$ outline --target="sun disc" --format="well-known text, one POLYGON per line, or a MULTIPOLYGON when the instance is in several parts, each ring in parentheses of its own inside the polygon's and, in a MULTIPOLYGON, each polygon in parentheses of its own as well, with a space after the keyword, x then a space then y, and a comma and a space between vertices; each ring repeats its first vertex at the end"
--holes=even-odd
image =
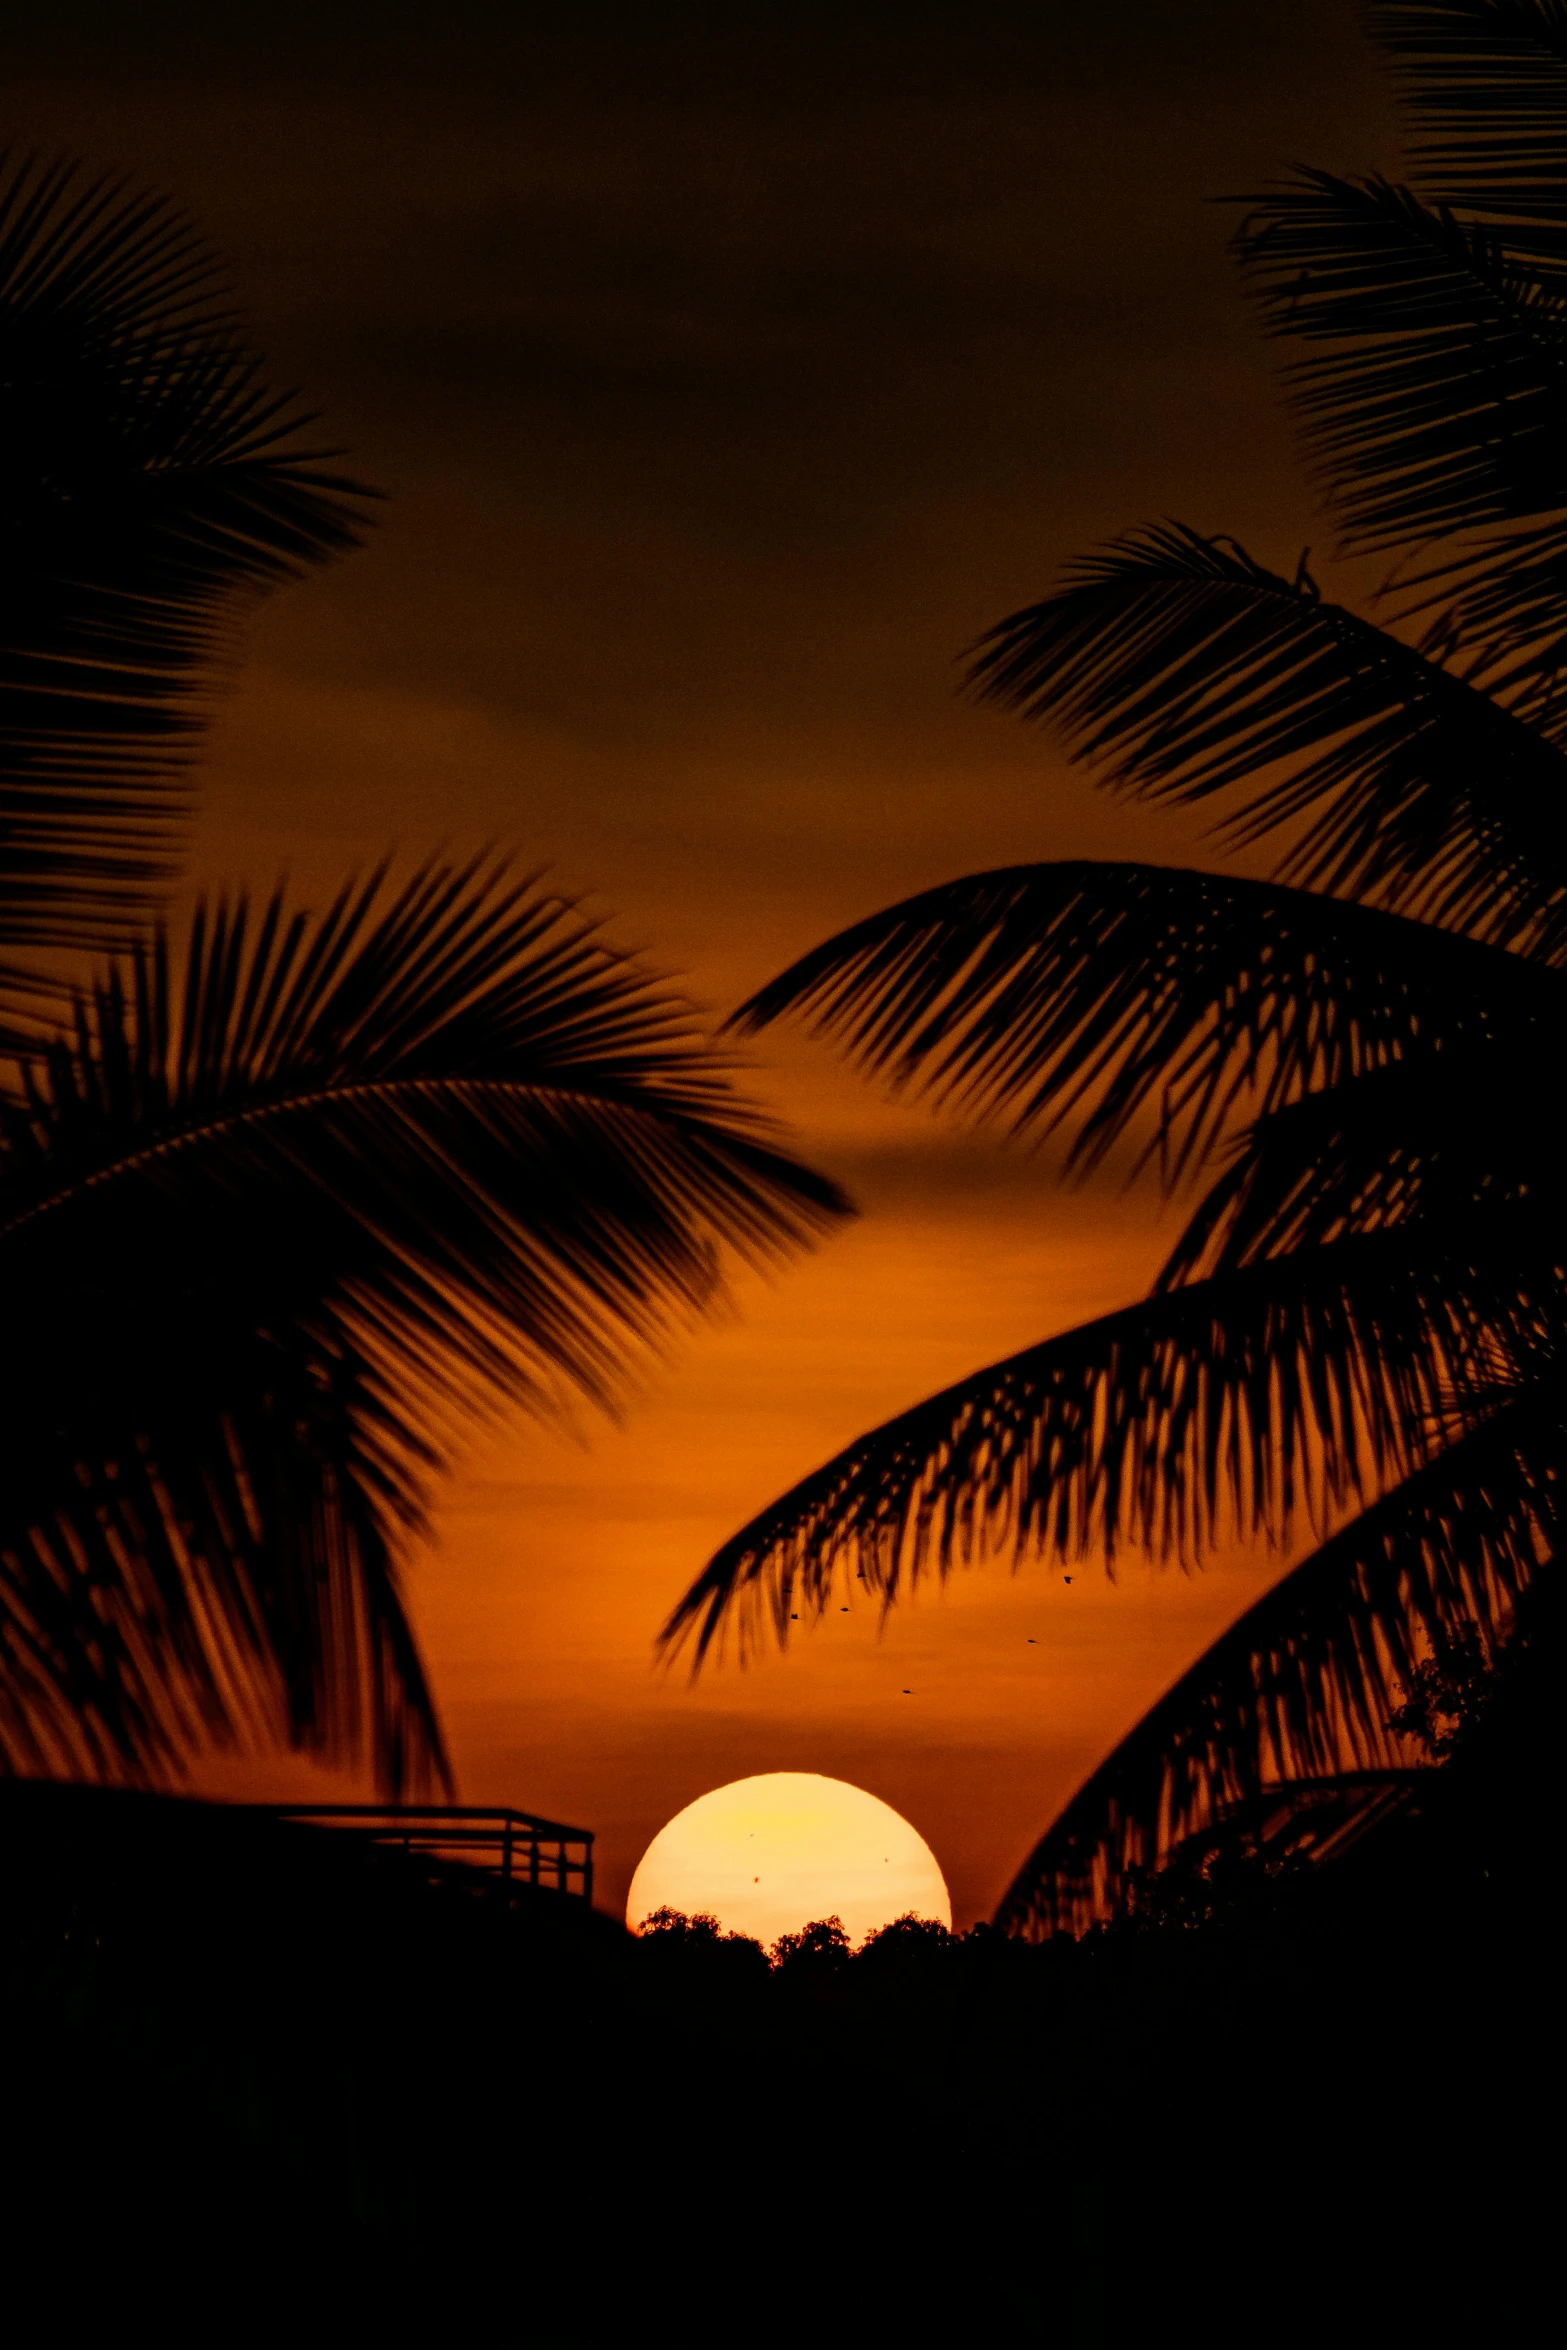
POLYGON ((936 1857, 912 1825, 882 1800, 846 1782, 811 1773, 781 1772, 756 1775, 710 1791, 679 1812, 651 1841, 632 1879, 626 1915, 633 1929, 659 1907, 715 1915, 723 1927, 770 1943, 816 1919, 837 1914, 854 1942, 908 1912, 951 1926, 950 1897, 936 1857))

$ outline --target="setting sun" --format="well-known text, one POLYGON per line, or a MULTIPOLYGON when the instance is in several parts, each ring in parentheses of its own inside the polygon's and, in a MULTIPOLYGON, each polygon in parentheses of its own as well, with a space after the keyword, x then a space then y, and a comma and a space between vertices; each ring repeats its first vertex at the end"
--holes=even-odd
POLYGON ((811 1773, 780 1772, 750 1777, 713 1790, 686 1807, 658 1833, 643 1856, 630 1887, 626 1917, 634 1928, 659 1907, 715 1915, 723 1927, 769 1942, 816 1919, 837 1915, 855 1941, 909 1911, 951 1926, 951 1904, 936 1856, 912 1826, 882 1800, 843 1781, 811 1773))

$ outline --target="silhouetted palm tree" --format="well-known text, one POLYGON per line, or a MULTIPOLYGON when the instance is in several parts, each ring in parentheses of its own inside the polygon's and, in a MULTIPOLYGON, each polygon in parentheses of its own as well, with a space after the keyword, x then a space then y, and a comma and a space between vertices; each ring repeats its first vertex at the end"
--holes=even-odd
POLYGON ((922 1573, 993 1550, 1112 1558, 1128 1544, 1188 1560, 1239 1536, 1289 1543, 1302 1518, 1338 1529, 1220 1641, 1091 1780, 1039 1848, 1012 1901, 1036 1931, 1113 1912, 1137 1870, 1258 1787, 1399 1761, 1390 1715, 1419 1657, 1463 1637, 1493 1651, 1554 1545, 1564 1469, 1563 1193, 1554 1090, 1567 1022, 1567 252, 1567 11, 1558 0, 1404 0, 1372 10, 1373 30, 1401 64, 1429 192, 1303 171, 1258 202, 1236 240, 1269 329, 1295 348, 1288 375, 1346 552, 1399 550, 1390 629, 1325 599, 1305 563, 1281 577, 1230 541, 1165 524, 1120 540, 983 640, 973 675, 982 696, 1056 725, 1110 787, 1141 801, 1233 800, 1229 839, 1287 838, 1276 884, 1145 865, 1049 864, 983 874, 927 892, 830 940, 758 994, 738 1017, 749 1029, 800 1011, 883 1078, 1027 1133, 1062 1132, 1078 1171, 1137 1137, 1172 1186, 1202 1174, 1207 1185, 1150 1298, 984 1370, 861 1439, 744 1529, 715 1557, 665 1631, 703 1652, 735 1615, 744 1638, 826 1607, 837 1576, 859 1573, 887 1604, 922 1573))
POLYGON ((233 644, 235 614, 267 589, 357 544, 368 491, 333 470, 330 453, 299 444, 310 417, 268 390, 204 246, 170 203, 117 180, 0 154, 0 508, 5 540, 0 589, 0 950, 119 945, 157 882, 168 879, 188 805, 188 774, 217 671, 233 644))
POLYGON ((398 1591, 397 1564, 460 1424, 507 1402, 549 1412, 572 1394, 604 1405, 660 1327, 712 1303, 727 1255, 766 1260, 804 1240, 843 1210, 836 1189, 771 1148, 681 999, 601 941, 564 901, 490 859, 349 885, 323 915, 238 898, 200 908, 178 944, 138 920, 175 846, 202 703, 238 599, 354 542, 357 489, 294 445, 292 420, 207 294, 210 266, 167 206, 27 165, 0 180, 0 389, 13 552, 0 627, 0 944, 56 952, 52 969, 7 974, 15 1080, 0 1097, 0 1271, 8 1321, 0 1420, 0 1766, 156 1778, 213 1739, 280 1739, 333 1760, 367 1754, 392 1790, 444 1773, 439 1729, 398 1591), (95 979, 68 986, 59 950, 115 949, 95 979))

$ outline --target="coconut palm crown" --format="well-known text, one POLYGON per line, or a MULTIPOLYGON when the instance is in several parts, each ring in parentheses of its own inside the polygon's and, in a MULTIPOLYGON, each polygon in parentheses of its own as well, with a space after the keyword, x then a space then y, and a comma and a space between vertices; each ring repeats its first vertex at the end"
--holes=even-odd
POLYGON ((1135 1550, 1194 1563, 1220 1543, 1317 1544, 1163 1701, 1080 1792, 1034 1853, 1002 1913, 1024 1931, 1078 1930, 1125 1907, 1139 1874, 1258 1791, 1409 1761, 1391 1717, 1421 1660, 1463 1641, 1493 1655, 1554 1556, 1567 1441, 1564 1201, 1554 1099, 1567 1031, 1567 14, 1560 0, 1394 0, 1369 12, 1415 119, 1417 188, 1303 170, 1251 203, 1235 244, 1268 331, 1280 340, 1309 455, 1347 555, 1393 558, 1377 621, 1326 596, 1305 561, 1281 574, 1236 544, 1167 522, 1119 539, 981 640, 971 678, 987 701, 1054 725, 1109 789, 1141 802, 1216 802, 1229 841, 1282 840, 1273 882, 1143 864, 1049 863, 979 874, 929 891, 833 937, 762 990, 737 1016, 746 1029, 801 1014, 883 1080, 1032 1137, 1053 1130, 1080 1172, 1121 1143, 1198 1199, 1149 1298, 983 1370, 855 1442, 725 1544, 665 1628, 699 1657, 736 1622, 742 1641, 818 1614, 854 1575, 890 1606, 922 1575, 996 1551, 1068 1561, 1135 1550))
POLYGON ((0 601, 0 954, 0 1052, 0 1291, 7 1336, 0 1397, 0 1770, 167 1781, 212 1745, 288 1745, 328 1763, 367 1763, 389 1793, 445 1779, 441 1732, 400 1590, 400 1566, 462 1427, 505 1406, 553 1414, 574 1398, 612 1405, 650 1344, 715 1301, 727 1261, 776 1259, 844 1211, 836 1189, 775 1149, 681 996, 607 943, 563 898, 490 856, 351 881, 322 909, 230 892, 173 926, 158 915, 191 798, 191 760, 240 615, 260 594, 357 543, 368 494, 299 436, 308 419, 267 390, 199 240, 166 201, 73 167, 0 161, 0 512, 8 553, 0 601))

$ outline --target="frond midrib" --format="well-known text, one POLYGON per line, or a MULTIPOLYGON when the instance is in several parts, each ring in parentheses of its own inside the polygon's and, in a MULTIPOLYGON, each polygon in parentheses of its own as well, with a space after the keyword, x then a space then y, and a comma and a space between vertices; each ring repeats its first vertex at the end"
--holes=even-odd
POLYGON ((571 1085, 557 1081, 488 1078, 452 1075, 377 1079, 335 1083, 281 1093, 268 1100, 248 1102, 221 1113, 195 1118, 139 1149, 121 1154, 6 1218, 0 1212, 0 1243, 83 1197, 188 1150, 278 1118, 355 1100, 388 1099, 398 1095, 428 1096, 480 1094, 599 1103, 667 1127, 684 1128, 694 1123, 713 1124, 717 1135, 741 1147, 753 1139, 738 1129, 725 1129, 693 1105, 683 1105, 605 1086, 571 1085))

